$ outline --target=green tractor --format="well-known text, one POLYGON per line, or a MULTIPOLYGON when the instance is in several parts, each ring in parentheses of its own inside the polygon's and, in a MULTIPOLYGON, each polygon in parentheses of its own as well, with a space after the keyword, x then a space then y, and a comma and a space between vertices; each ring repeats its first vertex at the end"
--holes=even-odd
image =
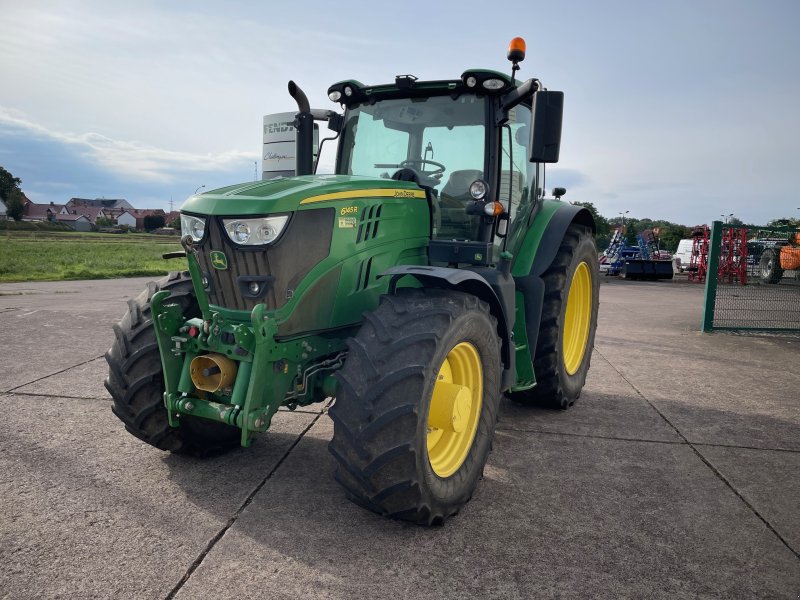
POLYGON ((181 209, 183 251, 164 256, 185 258, 189 269, 152 284, 129 304, 106 358, 110 368, 106 386, 113 398, 113 411, 131 434, 164 451, 202 455, 251 444, 256 434, 265 432, 279 407, 294 408, 335 398, 329 412, 335 426, 329 449, 336 461, 336 478, 351 500, 382 515, 428 525, 443 523, 470 499, 488 459, 502 394, 519 403, 569 408, 580 395, 589 368, 598 312, 598 267, 592 216, 583 208, 543 197, 544 164, 558 162, 564 93, 545 90, 539 80, 515 81, 525 44, 517 37, 509 49, 512 74, 470 68, 458 79, 422 82, 407 74, 390 84, 369 86, 350 79, 329 87, 328 95, 344 112, 311 109, 304 93, 291 81, 288 90, 297 102, 296 176, 220 188, 190 197, 181 209), (335 174, 314 175, 313 122, 325 120, 338 137, 335 174))

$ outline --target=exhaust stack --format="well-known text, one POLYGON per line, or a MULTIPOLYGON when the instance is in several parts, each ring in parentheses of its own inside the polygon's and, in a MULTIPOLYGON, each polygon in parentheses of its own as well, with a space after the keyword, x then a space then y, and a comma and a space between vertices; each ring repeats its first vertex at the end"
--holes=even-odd
POLYGON ((294 124, 297 130, 296 139, 296 162, 295 175, 308 175, 313 174, 314 160, 313 151, 314 120, 307 96, 293 80, 288 82, 288 91, 297 103, 299 112, 295 116, 294 124))

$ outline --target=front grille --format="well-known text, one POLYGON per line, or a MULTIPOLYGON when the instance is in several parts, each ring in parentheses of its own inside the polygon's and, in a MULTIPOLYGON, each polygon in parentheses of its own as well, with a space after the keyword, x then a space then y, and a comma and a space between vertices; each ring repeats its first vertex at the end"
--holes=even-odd
POLYGON ((296 287, 312 268, 329 255, 334 215, 333 207, 295 212, 278 242, 266 247, 246 247, 236 246, 225 232, 220 218, 210 216, 205 239, 199 246, 198 258, 200 267, 208 282, 207 290, 210 304, 231 309, 248 310, 263 302, 269 310, 280 309, 293 294, 296 287), (228 268, 223 270, 212 267, 210 255, 214 250, 223 252, 227 258, 228 268), (249 281, 256 281, 263 288, 256 298, 249 292, 247 287, 249 281))

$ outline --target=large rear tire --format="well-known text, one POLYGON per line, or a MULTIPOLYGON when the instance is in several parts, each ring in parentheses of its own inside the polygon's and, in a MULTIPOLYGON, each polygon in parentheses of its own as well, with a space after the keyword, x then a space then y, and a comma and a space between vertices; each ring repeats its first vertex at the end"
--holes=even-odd
POLYGON ((534 359, 534 369, 537 385, 529 390, 508 394, 512 399, 521 403, 565 409, 571 407, 580 396, 589 369, 596 330, 599 301, 599 268, 595 243, 589 228, 573 224, 568 228, 554 261, 543 276, 545 291, 540 328, 534 359))
POLYGON ((113 398, 112 412, 124 423, 126 430, 145 442, 162 450, 198 456, 214 454, 238 445, 240 437, 238 428, 190 416, 182 416, 180 428, 169 427, 163 396, 165 390, 161 360, 152 321, 151 304, 153 295, 160 290, 171 291, 170 301, 180 304, 186 319, 200 316, 190 277, 185 273, 172 273, 157 282, 149 282, 146 289, 136 298, 128 301, 128 311, 119 323, 113 326, 116 339, 105 355, 110 370, 104 385, 113 398))
POLYGON ((428 289, 400 289, 395 296, 383 296, 379 307, 367 316, 357 336, 349 341, 349 356, 339 375, 339 390, 330 414, 334 423, 334 436, 328 448, 337 461, 336 478, 352 501, 382 515, 426 525, 439 524, 458 512, 473 494, 488 457, 497 417, 500 394, 500 343, 496 323, 486 304, 468 293, 428 289))

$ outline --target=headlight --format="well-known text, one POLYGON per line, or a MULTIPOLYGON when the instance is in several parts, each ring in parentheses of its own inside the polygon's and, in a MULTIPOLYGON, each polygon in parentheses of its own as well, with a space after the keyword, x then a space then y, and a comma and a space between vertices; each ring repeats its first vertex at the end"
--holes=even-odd
POLYGON ((205 219, 183 214, 181 214, 181 236, 190 235, 193 241, 198 242, 203 239, 205 227, 205 219))
POLYGON ((235 243, 241 245, 265 245, 274 241, 280 234, 284 228, 288 220, 288 215, 261 218, 223 219, 224 227, 230 239, 235 243))
POLYGON ((488 185, 485 181, 481 180, 476 180, 470 185, 469 190, 470 194, 474 200, 484 200, 488 194, 488 185))

